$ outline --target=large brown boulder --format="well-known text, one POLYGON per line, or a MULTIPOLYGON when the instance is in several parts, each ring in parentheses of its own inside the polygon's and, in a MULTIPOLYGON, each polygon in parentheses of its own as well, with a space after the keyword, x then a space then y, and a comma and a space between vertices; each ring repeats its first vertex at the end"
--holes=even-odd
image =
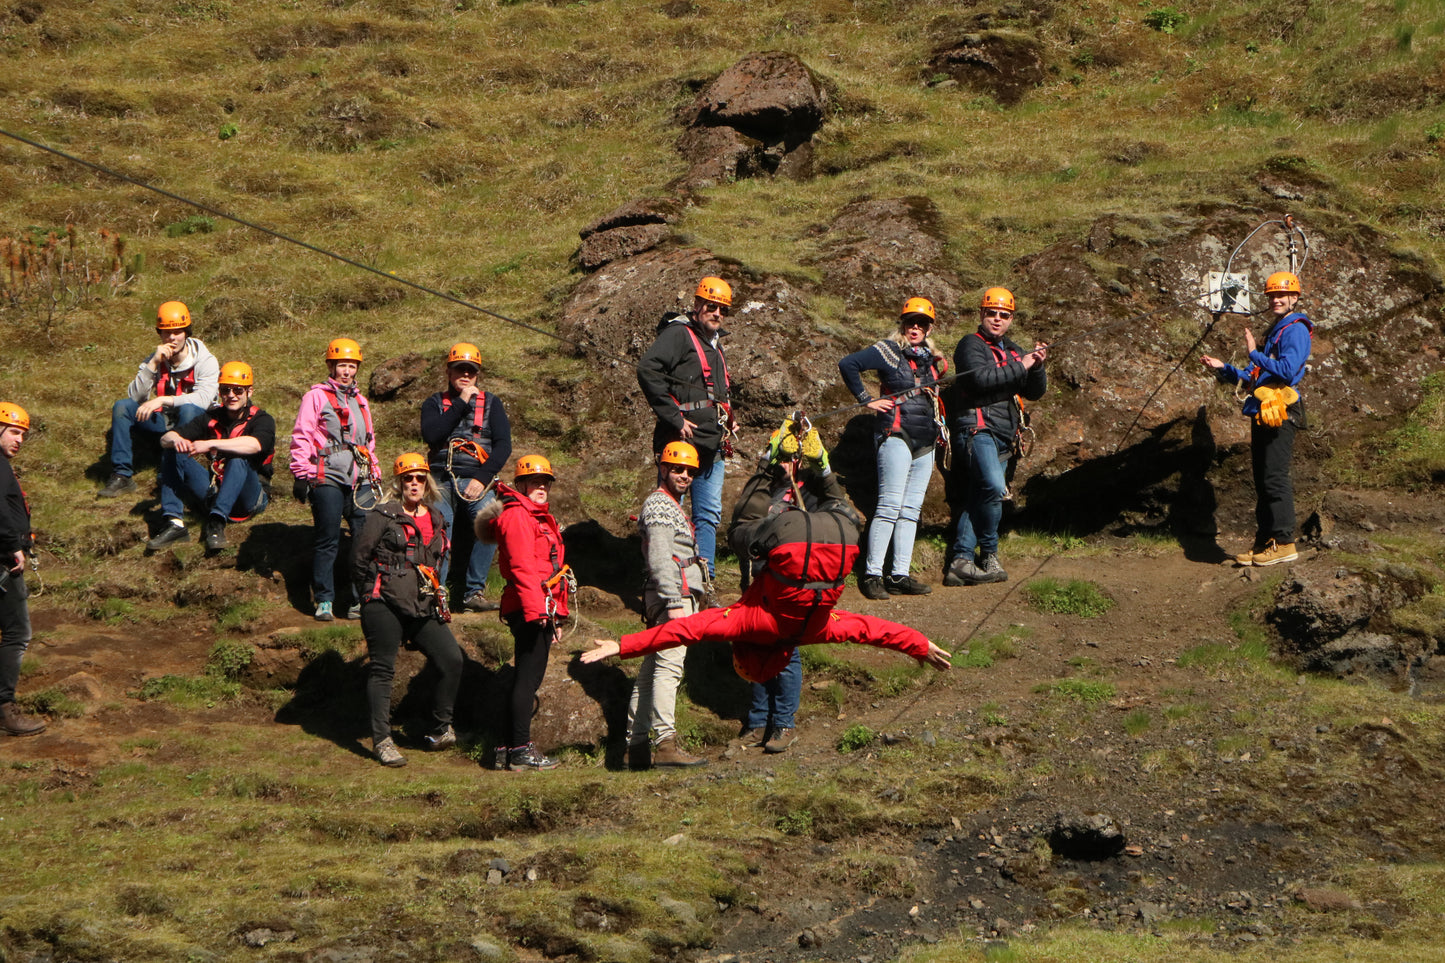
POLYGON ((928 63, 927 72, 930 77, 946 76, 967 88, 988 94, 1003 105, 1012 106, 1020 102, 1027 92, 1043 82, 1045 74, 1042 46, 1034 37, 1000 31, 966 34, 937 48, 928 63))
POLYGON ((767 52, 748 55, 730 67, 702 91, 681 118, 688 128, 679 139, 678 148, 691 167, 680 185, 693 190, 723 181, 769 173, 803 180, 812 174, 811 139, 825 120, 830 100, 823 85, 803 61, 789 53, 767 52))
POLYGON ((585 227, 579 232, 582 242, 577 255, 579 266, 585 271, 593 271, 610 262, 642 253, 659 245, 671 236, 670 225, 679 218, 682 207, 680 201, 664 198, 645 198, 628 202, 585 227))

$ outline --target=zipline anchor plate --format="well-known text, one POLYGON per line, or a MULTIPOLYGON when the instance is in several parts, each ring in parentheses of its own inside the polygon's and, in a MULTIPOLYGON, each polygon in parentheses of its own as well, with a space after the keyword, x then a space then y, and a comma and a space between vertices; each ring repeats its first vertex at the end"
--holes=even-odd
POLYGON ((1228 313, 1250 315, 1248 280, 1247 274, 1216 272, 1209 272, 1206 277, 1206 285, 1209 309, 1212 314, 1228 313))

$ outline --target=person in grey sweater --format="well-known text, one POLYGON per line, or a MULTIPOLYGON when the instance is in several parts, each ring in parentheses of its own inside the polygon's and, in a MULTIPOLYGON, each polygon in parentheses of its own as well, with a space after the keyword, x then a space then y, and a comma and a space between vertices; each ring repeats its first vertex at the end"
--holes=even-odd
MULTIPOLYGON (((645 499, 638 520, 648 575, 643 598, 648 627, 697 613, 709 595, 706 561, 699 556, 692 521, 680 504, 701 468, 698 450, 688 442, 675 441, 666 445, 659 456, 659 487, 645 499)), ((647 655, 642 664, 629 703, 628 731, 630 768, 705 766, 706 760, 683 751, 677 744, 675 724, 675 696, 683 673, 686 649, 678 647, 647 655)))

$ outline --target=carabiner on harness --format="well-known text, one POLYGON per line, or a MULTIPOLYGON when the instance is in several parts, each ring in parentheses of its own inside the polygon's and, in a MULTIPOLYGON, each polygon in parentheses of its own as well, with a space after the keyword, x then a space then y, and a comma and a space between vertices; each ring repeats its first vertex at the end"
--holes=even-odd
POLYGON ((431 598, 436 608, 437 619, 444 623, 448 623, 453 619, 449 608, 446 589, 441 584, 435 568, 417 563, 416 567, 420 576, 419 583, 419 591, 422 599, 431 598))
POLYGON ((453 456, 455 452, 460 451, 473 457, 480 463, 485 463, 489 456, 475 441, 459 437, 453 437, 447 445, 446 472, 452 483, 452 488, 457 497, 468 503, 477 502, 492 488, 496 480, 495 476, 475 497, 469 497, 464 494, 464 486, 453 471, 453 456))
POLYGON ((358 478, 358 483, 353 490, 353 500, 357 508, 363 511, 369 511, 383 500, 382 480, 378 463, 370 449, 363 445, 350 445, 351 450, 361 469, 359 473, 364 475, 365 488, 370 492, 370 504, 364 504, 361 496, 363 479, 358 478))

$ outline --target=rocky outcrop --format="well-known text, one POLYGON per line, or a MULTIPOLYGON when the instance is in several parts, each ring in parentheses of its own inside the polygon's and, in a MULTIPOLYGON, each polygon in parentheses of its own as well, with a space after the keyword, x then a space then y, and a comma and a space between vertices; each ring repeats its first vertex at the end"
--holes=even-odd
POLYGON ((825 120, 829 102, 827 92, 808 66, 794 55, 775 51, 748 55, 726 70, 700 93, 681 118, 687 127, 676 146, 690 165, 679 186, 692 191, 727 181, 766 174, 802 179, 812 175, 812 139, 825 120))
POLYGON ((987 94, 1005 106, 1012 106, 1020 102, 1027 92, 1044 81, 1045 73, 1042 45, 1033 37, 1000 31, 967 34, 936 49, 927 64, 927 75, 936 86, 938 78, 946 77, 967 88, 987 94))
POLYGON ((664 198, 635 199, 588 225, 580 233, 582 243, 577 255, 579 266, 585 271, 594 271, 611 262, 642 253, 659 245, 671 235, 670 225, 679 218, 682 206, 678 201, 664 198))

